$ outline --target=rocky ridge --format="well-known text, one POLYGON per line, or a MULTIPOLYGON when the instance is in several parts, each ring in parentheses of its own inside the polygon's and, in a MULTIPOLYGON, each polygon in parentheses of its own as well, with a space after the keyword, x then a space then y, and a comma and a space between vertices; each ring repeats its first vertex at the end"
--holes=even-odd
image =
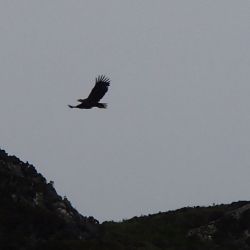
POLYGON ((3 246, 15 249, 15 246, 24 246, 24 249, 34 248, 36 246, 50 240, 62 240, 65 238, 75 240, 85 240, 95 238, 98 234, 99 222, 92 217, 85 217, 80 214, 72 206, 66 197, 63 198, 57 194, 52 182, 47 183, 46 179, 36 171, 35 167, 27 162, 25 163, 14 156, 9 156, 4 150, 0 150, 0 195, 1 199, 0 214, 0 245, 2 250, 3 246))
POLYGON ((86 249, 99 250, 134 250, 156 250, 160 249, 173 250, 250 250, 250 201, 240 201, 225 205, 224 204, 205 207, 185 207, 174 211, 162 212, 145 216, 136 217, 118 222, 111 221, 100 224, 97 220, 92 217, 81 216, 66 197, 63 198, 57 194, 52 182, 47 182, 45 178, 36 171, 35 167, 27 162, 23 162, 14 156, 9 156, 4 150, 0 150, 0 250, 53 250, 57 249, 68 250, 82 250, 86 249))

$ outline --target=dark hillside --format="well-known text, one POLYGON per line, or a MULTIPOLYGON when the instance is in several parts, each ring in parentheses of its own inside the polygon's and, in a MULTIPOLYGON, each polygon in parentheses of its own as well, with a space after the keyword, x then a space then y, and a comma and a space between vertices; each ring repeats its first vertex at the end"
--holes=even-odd
POLYGON ((103 237, 103 245, 107 244, 114 241, 116 245, 109 244, 110 249, 172 249, 170 250, 178 249, 182 250, 187 249, 193 250, 220 249, 230 250, 231 249, 250 249, 250 202, 242 202, 236 202, 229 205, 221 205, 206 207, 183 208, 178 210, 146 216, 139 217, 135 217, 129 220, 124 221, 120 223, 108 222, 102 224, 104 234, 103 237))
POLYGON ((250 202, 244 201, 235 202, 228 205, 216 205, 208 207, 189 207, 167 212, 152 215, 137 217, 119 222, 105 222, 101 224, 92 217, 84 217, 75 210, 67 199, 58 195, 51 182, 47 183, 46 179, 31 165, 23 162, 14 156, 9 156, 1 149, 0 152, 0 250, 53 250, 78 250, 83 249, 104 250, 158 250, 162 249, 173 250, 250 250, 250 202))
POLYGON ((36 169, 28 163, 24 163, 14 156, 8 156, 2 149, 0 152, 0 195, 1 199, 0 210, 0 249, 34 249, 35 247, 42 246, 45 242, 60 241, 65 239, 70 240, 83 240, 95 238, 98 232, 98 222, 93 218, 84 217, 77 212, 71 205, 69 201, 65 198, 60 197, 55 190, 52 182, 48 183, 42 175, 37 173, 36 169))

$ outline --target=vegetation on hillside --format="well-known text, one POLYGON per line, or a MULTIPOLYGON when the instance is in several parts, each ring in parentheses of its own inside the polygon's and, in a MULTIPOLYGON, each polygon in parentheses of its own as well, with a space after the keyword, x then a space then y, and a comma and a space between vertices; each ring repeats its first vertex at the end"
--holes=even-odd
POLYGON ((29 163, 24 163, 14 156, 8 156, 4 151, 0 149, 0 195, 1 199, 0 208, 0 250, 53 250, 57 249, 64 250, 82 250, 86 249, 99 250, 158 250, 162 249, 173 250, 250 250, 250 202, 245 201, 235 202, 229 205, 216 205, 208 207, 190 207, 168 212, 134 218, 120 222, 105 222, 101 224, 92 217, 85 217, 81 215, 73 208, 68 200, 58 195, 51 182, 47 183, 46 179, 29 163))

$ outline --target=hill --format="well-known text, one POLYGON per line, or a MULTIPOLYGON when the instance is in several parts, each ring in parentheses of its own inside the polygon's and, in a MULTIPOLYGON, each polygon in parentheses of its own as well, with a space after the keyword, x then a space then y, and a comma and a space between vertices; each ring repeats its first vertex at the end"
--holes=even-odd
POLYGON ((38 173, 34 167, 28 163, 24 163, 14 156, 9 156, 2 150, 0 150, 0 195, 1 199, 0 208, 0 249, 42 249, 51 242, 55 243, 64 241, 66 238, 68 241, 75 240, 85 240, 95 238, 99 231, 98 221, 91 217, 85 217, 81 215, 73 208, 68 200, 59 196, 53 186, 52 182, 47 183, 46 179, 42 175, 38 173))
POLYGON ((175 250, 231 250, 250 250, 250 201, 241 201, 226 205, 217 205, 206 207, 188 207, 172 211, 134 218, 120 222, 105 222, 101 224, 94 218, 83 216, 76 211, 68 200, 59 196, 53 186, 53 182, 48 183, 44 177, 36 171, 35 167, 28 163, 23 162, 14 156, 10 156, 4 151, 0 149, 0 250, 20 250, 53 249, 70 250, 87 249, 128 250, 139 249, 158 250, 162 249, 175 250))

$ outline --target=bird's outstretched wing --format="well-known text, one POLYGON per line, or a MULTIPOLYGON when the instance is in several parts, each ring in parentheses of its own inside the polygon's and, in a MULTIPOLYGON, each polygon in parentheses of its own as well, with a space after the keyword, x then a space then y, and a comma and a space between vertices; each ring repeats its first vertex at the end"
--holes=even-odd
POLYGON ((110 81, 109 78, 108 78, 103 75, 99 76, 96 79, 94 88, 92 89, 87 99, 88 99, 89 102, 94 103, 98 103, 103 97, 108 90, 108 86, 110 85, 110 81))

